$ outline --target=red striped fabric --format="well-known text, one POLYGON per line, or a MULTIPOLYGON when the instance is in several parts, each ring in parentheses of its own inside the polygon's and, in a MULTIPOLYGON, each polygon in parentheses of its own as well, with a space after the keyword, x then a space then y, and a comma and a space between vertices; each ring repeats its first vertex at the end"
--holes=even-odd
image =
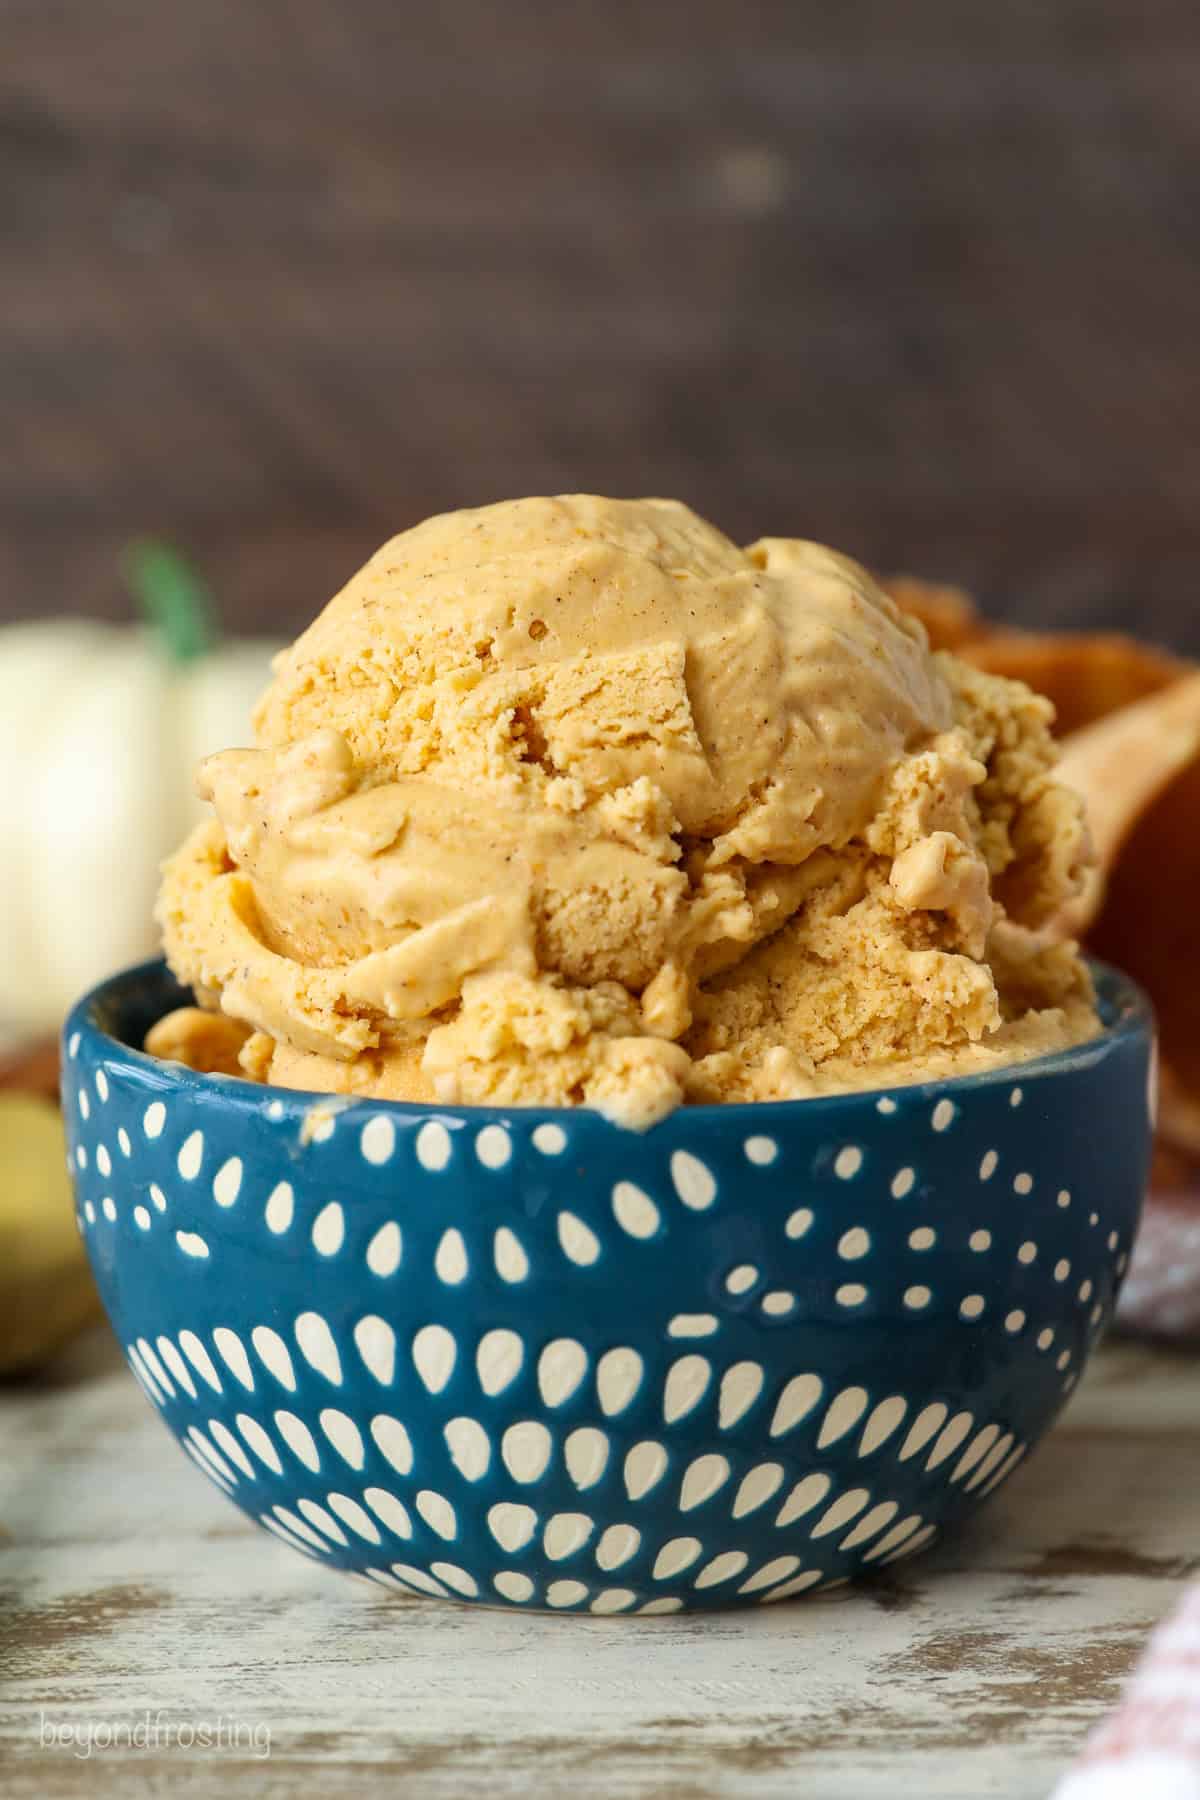
POLYGON ((1055 1790, 1054 1800, 1200 1800, 1200 1587, 1189 1589, 1183 1602, 1154 1636, 1116 1711, 1090 1738, 1081 1759, 1055 1790))

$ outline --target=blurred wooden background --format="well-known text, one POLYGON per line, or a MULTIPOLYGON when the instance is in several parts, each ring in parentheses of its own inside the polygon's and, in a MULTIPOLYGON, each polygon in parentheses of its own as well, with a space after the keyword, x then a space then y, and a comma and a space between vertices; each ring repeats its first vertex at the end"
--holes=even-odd
POLYGON ((1015 0, 996 8, 945 0, 607 0, 605 5, 488 0, 0 0, 0 615, 123 610, 115 558, 130 533, 165 531, 202 559, 238 628, 298 626, 383 537, 431 510, 523 492, 579 488, 680 494, 739 536, 791 532, 823 537, 879 565, 961 580, 1017 619, 1132 625, 1200 652, 1200 21, 1194 0, 1015 0))

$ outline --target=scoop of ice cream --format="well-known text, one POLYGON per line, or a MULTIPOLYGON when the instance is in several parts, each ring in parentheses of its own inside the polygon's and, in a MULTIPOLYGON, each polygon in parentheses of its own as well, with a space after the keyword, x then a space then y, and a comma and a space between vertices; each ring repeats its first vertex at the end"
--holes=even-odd
MULTIPOLYGON (((242 1067, 283 1084, 415 1099, 595 1104, 630 1123, 647 1124, 687 1095, 754 1097, 845 1081, 854 1067, 984 1043, 1005 1021, 987 950, 1003 912, 1037 926, 1077 880, 1081 834, 1071 803, 1049 780, 1048 709, 1027 691, 930 656, 924 635, 854 562, 811 543, 767 539, 744 552, 679 503, 575 497, 519 501, 435 518, 387 543, 282 657, 256 715, 257 746, 209 759, 199 781, 216 814, 168 864, 159 908, 171 964, 201 998, 252 1030, 242 1067)), ((1074 995, 1086 1007, 1085 982, 1073 964, 1074 995)))

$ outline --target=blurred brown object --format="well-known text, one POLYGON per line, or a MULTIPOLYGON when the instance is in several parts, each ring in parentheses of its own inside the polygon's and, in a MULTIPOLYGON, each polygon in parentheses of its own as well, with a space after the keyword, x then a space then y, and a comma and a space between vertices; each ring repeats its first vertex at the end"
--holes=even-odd
POLYGON ((1156 1144, 1151 1176, 1151 1185, 1156 1191, 1200 1192, 1200 1163, 1177 1147, 1160 1139, 1156 1144))
POLYGON ((1168 1142, 1200 1161, 1200 933, 1197 929, 1200 888, 1200 758, 1162 793, 1132 831, 1111 873, 1104 906, 1088 940, 1099 956, 1127 970, 1152 995, 1158 1015, 1163 1065, 1160 1133, 1168 1142))
POLYGON ((933 649, 960 651, 974 639, 986 636, 988 630, 969 595, 959 587, 928 583, 914 577, 896 575, 885 582, 886 589, 905 611, 916 616, 925 626, 933 649))
POLYGON ((948 649, 990 672, 1023 681, 1055 702, 1058 734, 1064 737, 1117 710, 1159 692, 1195 669, 1194 665, 1165 650, 1119 633, 1036 633, 993 627, 981 617, 971 598, 961 589, 906 576, 889 578, 884 585, 901 606, 923 621, 934 649, 948 649))
POLYGON ((56 1041, 46 1040, 0 1056, 0 1091, 19 1091, 38 1095, 57 1101, 59 1092, 59 1050, 56 1041))
POLYGON ((1124 707, 1165 689, 1195 667, 1163 650, 1120 634, 1039 634, 1005 631, 973 640, 963 651, 968 659, 991 672, 1022 680, 1055 702, 1058 731, 1064 737, 1124 707))

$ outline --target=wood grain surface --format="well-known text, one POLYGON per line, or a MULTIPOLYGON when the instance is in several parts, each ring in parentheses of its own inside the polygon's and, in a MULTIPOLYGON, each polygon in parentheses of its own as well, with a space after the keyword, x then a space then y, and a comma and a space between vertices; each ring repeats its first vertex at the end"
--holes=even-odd
POLYGON ((406 1600, 336 1578, 259 1533, 179 1455, 105 1335, 97 1334, 50 1378, 0 1393, 0 1780, 6 1800, 67 1800, 104 1792, 144 1800, 165 1794, 239 1800, 293 1800, 294 1796, 463 1800, 471 1796, 583 1796, 585 1800, 722 1800, 750 1793, 771 1800, 885 1800, 906 1792, 928 1800, 1041 1800, 1115 1697, 1150 1631, 1200 1565, 1195 1523, 1200 1464, 1193 1361, 1129 1344, 1102 1353, 1053 1436, 967 1532, 923 1561, 901 1564, 859 1589, 737 1613, 637 1621, 557 1617, 406 1600), (161 1741, 152 1749, 84 1749, 113 1726, 129 1731, 148 1715, 161 1741), (166 1732, 223 1723, 225 1748, 170 1747, 166 1732))
POLYGON ((1030 622, 1123 623, 1200 652, 1200 108, 1200 16, 1192 0, 1017 0, 996 9, 944 1, 616 0, 594 8, 529 0, 201 0, 0 0, 0 417, 0 617, 68 610, 120 615, 119 546, 139 530, 169 532, 204 561, 237 628, 298 626, 384 536, 435 509, 523 492, 574 488, 680 494, 743 537, 779 531, 821 536, 879 565, 966 581, 996 610, 1030 622))

